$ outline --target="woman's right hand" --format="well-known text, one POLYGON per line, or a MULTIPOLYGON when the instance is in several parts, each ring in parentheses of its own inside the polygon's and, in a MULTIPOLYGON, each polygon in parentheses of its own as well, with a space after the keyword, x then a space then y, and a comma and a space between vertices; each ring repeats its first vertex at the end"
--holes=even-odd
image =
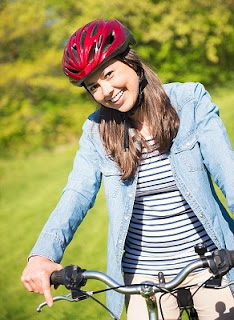
POLYGON ((50 276, 53 271, 57 271, 62 269, 62 266, 44 257, 38 256, 32 256, 29 260, 27 265, 22 274, 21 280, 25 288, 30 292, 38 293, 43 294, 48 305, 48 306, 52 306, 53 300, 51 292, 50 281, 50 276))

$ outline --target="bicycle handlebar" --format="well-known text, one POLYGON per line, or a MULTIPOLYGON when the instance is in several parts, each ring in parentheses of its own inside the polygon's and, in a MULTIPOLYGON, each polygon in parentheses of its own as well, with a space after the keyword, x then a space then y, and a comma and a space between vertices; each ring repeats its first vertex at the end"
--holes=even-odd
POLYGON ((51 274, 51 284, 59 284, 63 285, 70 290, 80 290, 80 288, 86 284, 87 279, 95 279, 103 282, 111 288, 120 293, 127 294, 140 294, 144 293, 149 296, 161 291, 162 289, 171 290, 178 286, 192 271, 201 268, 209 268, 212 273, 216 276, 221 276, 226 274, 234 265, 234 251, 224 249, 216 250, 211 254, 206 256, 202 254, 199 259, 191 263, 183 269, 181 271, 174 279, 168 282, 163 282, 163 284, 147 283, 137 284, 139 285, 124 286, 118 283, 110 277, 102 272, 86 270, 74 265, 70 265, 59 271, 56 271, 51 274))
MULTIPOLYGON (((207 268, 212 272, 214 276, 221 276, 226 274, 230 269, 234 267, 234 251, 228 250, 226 249, 216 250, 212 253, 205 254, 206 250, 205 246, 200 244, 195 247, 195 251, 199 254, 200 258, 186 266, 175 278, 168 282, 165 282, 164 276, 162 272, 158 273, 159 284, 147 281, 137 284, 126 286, 118 283, 106 274, 98 271, 89 271, 81 268, 75 265, 70 265, 59 271, 53 272, 50 277, 51 285, 64 285, 67 289, 72 291, 70 293, 64 296, 57 296, 53 298, 53 301, 65 300, 71 302, 75 302, 80 301, 89 297, 93 299, 104 307, 108 311, 110 312, 115 319, 117 319, 111 311, 99 301, 93 297, 93 294, 112 289, 123 294, 141 294, 149 302, 154 294, 158 292, 171 292, 193 271, 200 268, 207 268), (82 291, 80 287, 85 286, 88 279, 94 279, 99 280, 106 284, 110 289, 95 291, 82 291)), ((47 303, 43 302, 36 308, 39 313, 47 303)), ((153 313, 153 319, 155 319, 154 312, 153 313)), ((234 283, 230 283, 225 286, 233 284, 234 283)), ((218 289, 223 287, 214 287, 218 289)))

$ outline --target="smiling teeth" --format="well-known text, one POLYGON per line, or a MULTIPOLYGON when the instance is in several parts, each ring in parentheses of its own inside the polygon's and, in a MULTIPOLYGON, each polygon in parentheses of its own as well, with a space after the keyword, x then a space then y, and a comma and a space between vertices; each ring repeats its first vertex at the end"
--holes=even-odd
POLYGON ((115 103, 116 102, 118 101, 123 94, 125 92, 121 91, 112 99, 111 98, 111 102, 115 103))

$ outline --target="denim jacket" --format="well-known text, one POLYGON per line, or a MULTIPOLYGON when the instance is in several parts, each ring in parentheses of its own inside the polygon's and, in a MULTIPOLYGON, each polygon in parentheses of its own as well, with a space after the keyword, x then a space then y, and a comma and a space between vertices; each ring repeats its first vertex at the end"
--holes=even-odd
MULTIPOLYGON (((218 248, 226 248, 234 250, 234 225, 233 221, 217 197, 211 181, 211 176, 222 191, 226 198, 230 211, 234 213, 234 155, 224 126, 218 115, 218 107, 211 102, 211 97, 200 83, 171 83, 163 86, 170 99, 172 106, 177 110, 180 120, 180 126, 176 137, 173 142, 169 155, 173 174, 178 187, 211 238, 218 248)), ((67 184, 64 189, 60 200, 44 227, 30 255, 39 255, 47 257, 56 262, 60 262, 66 247, 71 240, 76 230, 88 211, 94 204, 96 195, 103 180, 109 217, 108 248, 107 257, 107 273, 119 283, 123 283, 121 263, 125 240, 128 230, 134 202, 137 179, 137 174, 129 180, 120 180, 120 172, 117 166, 106 154, 100 138, 98 129, 99 115, 98 111, 90 116, 83 125, 83 133, 80 140, 80 148, 75 157, 73 169, 69 176, 67 184)), ((107 295, 108 305, 116 315, 120 316, 124 301, 124 296, 111 290, 107 295)), ((229 280, 234 280, 234 269, 228 274, 229 280)))

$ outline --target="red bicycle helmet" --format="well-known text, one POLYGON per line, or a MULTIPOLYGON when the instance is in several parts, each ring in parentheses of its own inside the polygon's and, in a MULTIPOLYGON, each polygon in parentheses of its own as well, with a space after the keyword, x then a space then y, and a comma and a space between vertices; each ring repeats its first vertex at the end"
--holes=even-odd
POLYGON ((135 40, 133 34, 117 20, 96 20, 89 23, 75 32, 69 40, 64 50, 63 60, 62 62, 65 75, 67 75, 71 83, 78 86, 82 86, 85 79, 89 75, 108 60, 125 51, 131 44, 135 44, 135 40))

